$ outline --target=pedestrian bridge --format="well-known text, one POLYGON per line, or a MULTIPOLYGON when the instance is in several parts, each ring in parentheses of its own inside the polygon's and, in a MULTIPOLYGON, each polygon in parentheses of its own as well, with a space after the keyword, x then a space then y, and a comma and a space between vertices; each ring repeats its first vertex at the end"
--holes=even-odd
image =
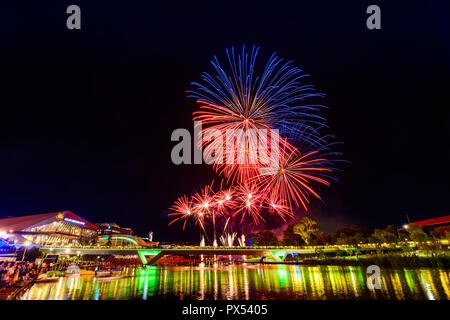
POLYGON ((201 255, 205 256, 222 255, 239 255, 267 257, 272 257, 277 261, 283 261, 287 255, 291 254, 296 255, 301 255, 325 253, 338 253, 336 252, 350 253, 363 250, 375 250, 371 248, 364 249, 351 247, 309 247, 305 248, 285 247, 186 247, 164 248, 125 248, 103 247, 80 247, 60 248, 42 247, 41 249, 45 251, 49 254, 72 255, 138 255, 144 264, 154 264, 162 257, 166 255, 180 255, 184 256, 191 255, 201 255))

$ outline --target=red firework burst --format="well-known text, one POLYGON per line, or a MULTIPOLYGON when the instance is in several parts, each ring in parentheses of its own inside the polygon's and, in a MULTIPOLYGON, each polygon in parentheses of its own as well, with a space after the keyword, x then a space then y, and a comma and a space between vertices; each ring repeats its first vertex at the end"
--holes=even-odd
POLYGON ((301 205, 306 211, 309 203, 309 194, 321 199, 319 195, 312 187, 311 182, 313 181, 329 187, 330 183, 322 177, 323 173, 332 171, 323 165, 328 159, 321 157, 319 152, 314 151, 302 154, 296 148, 289 148, 280 153, 279 169, 272 175, 261 176, 260 185, 268 194, 270 199, 283 199, 289 207, 301 205))
POLYGON ((251 217, 254 222, 258 224, 264 221, 264 219, 261 215, 262 204, 264 200, 264 196, 261 191, 256 185, 252 184, 243 184, 237 187, 237 202, 238 204, 235 211, 235 215, 241 215, 241 221, 247 216, 251 217))
POLYGON ((179 220, 184 220, 183 226, 183 230, 184 230, 188 219, 193 216, 194 212, 194 210, 192 202, 188 200, 187 196, 183 195, 183 196, 178 198, 174 203, 170 209, 173 212, 168 215, 171 216, 176 216, 176 218, 172 220, 169 224, 170 225, 179 220))

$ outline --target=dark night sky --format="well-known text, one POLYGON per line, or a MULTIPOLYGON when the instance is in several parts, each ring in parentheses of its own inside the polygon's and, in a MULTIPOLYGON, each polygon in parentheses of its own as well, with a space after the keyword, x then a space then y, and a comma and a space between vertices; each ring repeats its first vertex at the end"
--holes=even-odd
POLYGON ((307 80, 328 96, 322 102, 330 108, 327 112, 331 132, 345 144, 339 148, 351 164, 343 165, 340 180, 324 192, 324 203, 313 201, 311 213, 328 232, 336 227, 354 223, 370 227, 383 227, 387 224, 404 224, 406 213, 413 220, 449 215, 449 152, 450 24, 450 6, 448 1, 336 1, 247 2, 189 1, 178 3, 163 1, 102 1, 56 1, 2 2, 0 13, 0 104, 2 109, 0 132, 0 216, 16 216, 68 209, 93 222, 110 221, 132 227, 139 235, 153 229, 158 240, 189 239, 192 235, 180 232, 178 227, 167 228, 167 210, 176 197, 210 181, 214 174, 209 166, 190 165, 175 166, 170 161, 171 133, 176 128, 192 128, 193 101, 184 97, 190 82, 198 80, 202 71, 209 70, 209 61, 213 54, 223 56, 225 48, 243 45, 260 45, 263 58, 275 51, 283 58, 290 59, 312 76, 307 80), (66 6, 78 3, 82 12, 82 30, 69 32, 66 27, 66 6), (382 29, 374 31, 366 29, 366 7, 371 4, 379 4, 382 11, 382 29))

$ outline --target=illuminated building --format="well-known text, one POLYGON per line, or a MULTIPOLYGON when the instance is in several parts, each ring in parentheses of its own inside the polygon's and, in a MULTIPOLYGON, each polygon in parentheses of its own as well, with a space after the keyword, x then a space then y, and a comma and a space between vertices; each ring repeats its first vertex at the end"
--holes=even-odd
POLYGON ((133 232, 131 228, 124 228, 113 222, 109 222, 107 223, 96 223, 95 225, 98 227, 97 232, 98 235, 97 240, 97 244, 101 246, 126 247, 138 247, 157 246, 158 242, 149 241, 145 241, 140 237, 133 235, 133 232))
POLYGON ((9 241, 5 239, 4 239, 2 234, 0 234, 0 261, 4 260, 5 257, 14 256, 15 256, 16 249, 13 244, 9 241))
POLYGON ((96 236, 98 227, 70 211, 55 212, 17 217, 0 219, 0 232, 8 239, 17 243, 23 243, 26 241, 36 244, 45 245, 78 245, 83 243, 96 236))
POLYGON ((125 247, 146 247, 150 245, 156 245, 159 243, 150 243, 145 241, 141 238, 136 236, 123 234, 115 234, 111 235, 104 235, 98 236, 97 241, 98 245, 102 246, 125 247))
POLYGON ((98 235, 110 235, 115 234, 130 235, 134 234, 131 228, 127 228, 121 227, 112 221, 111 223, 96 223, 94 224, 98 227, 97 232, 98 235))

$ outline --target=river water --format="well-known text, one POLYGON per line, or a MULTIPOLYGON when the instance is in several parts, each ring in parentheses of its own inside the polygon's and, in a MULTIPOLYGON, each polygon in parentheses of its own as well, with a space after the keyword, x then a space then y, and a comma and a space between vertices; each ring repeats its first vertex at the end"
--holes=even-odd
POLYGON ((61 278, 57 282, 35 283, 21 298, 25 300, 110 300, 145 299, 218 299, 222 300, 235 299, 309 299, 313 300, 330 299, 393 299, 448 300, 450 296, 450 281, 449 270, 431 269, 410 269, 406 268, 396 269, 381 268, 381 289, 368 289, 366 282, 368 276, 364 267, 320 266, 276 265, 244 265, 228 265, 188 267, 154 267, 127 269, 127 277, 103 278, 76 276, 61 278))

